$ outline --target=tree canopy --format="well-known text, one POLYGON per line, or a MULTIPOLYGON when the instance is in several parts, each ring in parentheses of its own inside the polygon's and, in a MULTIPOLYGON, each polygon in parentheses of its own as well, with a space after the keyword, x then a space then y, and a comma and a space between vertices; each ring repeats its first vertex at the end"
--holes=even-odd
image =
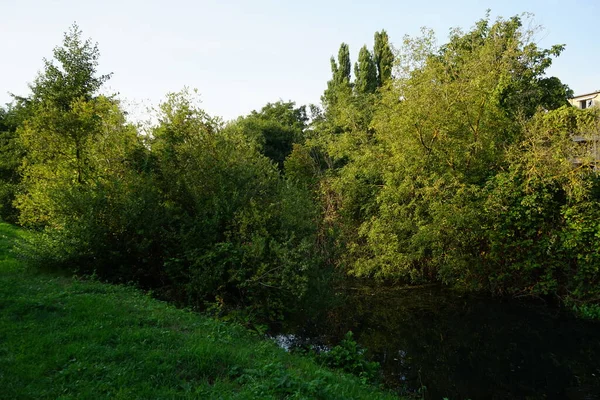
POLYGON ((331 75, 319 106, 277 101, 227 123, 203 110, 190 89, 168 94, 145 132, 130 122, 117 97, 100 94, 110 74, 99 75, 99 49, 73 25, 31 86, 29 95, 0 110, 0 216, 43 232, 30 251, 38 262, 82 273, 96 273, 114 281, 136 282, 178 302, 217 312, 249 313, 273 321, 293 310, 306 312, 346 274, 374 280, 408 283, 439 282, 465 290, 484 290, 495 294, 557 296, 567 303, 597 307, 600 290, 598 213, 600 198, 597 173, 598 109, 578 110, 566 104, 573 91, 546 71, 565 46, 538 47, 527 15, 491 20, 488 14, 468 30, 452 29, 445 44, 438 45, 434 33, 425 29, 420 37, 407 37, 394 49, 385 30, 374 33, 373 47, 362 46, 353 65, 348 44, 342 43, 331 61, 331 75))

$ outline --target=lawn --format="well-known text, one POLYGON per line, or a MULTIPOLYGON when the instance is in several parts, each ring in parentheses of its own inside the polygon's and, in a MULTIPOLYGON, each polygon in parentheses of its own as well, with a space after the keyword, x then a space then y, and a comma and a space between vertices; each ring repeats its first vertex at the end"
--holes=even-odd
POLYGON ((321 367, 312 359, 287 353, 270 341, 251 333, 239 326, 218 321, 158 301, 134 288, 37 273, 26 269, 16 258, 11 249, 24 232, 6 224, 0 224, 0 398, 13 399, 36 398, 68 399, 73 398, 169 399, 176 398, 230 399, 390 399, 394 396, 362 383, 355 377, 321 367))

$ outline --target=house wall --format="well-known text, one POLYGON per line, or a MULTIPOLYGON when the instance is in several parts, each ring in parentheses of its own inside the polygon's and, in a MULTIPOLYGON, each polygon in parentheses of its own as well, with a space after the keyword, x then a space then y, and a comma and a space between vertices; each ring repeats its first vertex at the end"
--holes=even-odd
POLYGON ((588 94, 574 97, 568 100, 570 104, 578 108, 588 108, 588 106, 600 106, 600 92, 595 92, 588 94), (582 107, 582 101, 586 101, 586 107, 582 107), (591 104, 587 103, 591 101, 591 104))

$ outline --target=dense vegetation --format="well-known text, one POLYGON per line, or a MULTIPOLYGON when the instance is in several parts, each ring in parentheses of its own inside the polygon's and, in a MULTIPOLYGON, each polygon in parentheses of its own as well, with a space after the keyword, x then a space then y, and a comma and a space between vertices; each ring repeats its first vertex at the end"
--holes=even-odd
POLYGON ((145 399, 154 398, 227 399, 390 399, 395 397, 365 385, 358 378, 328 369, 311 359, 290 354, 239 326, 224 323, 160 302, 129 287, 27 272, 10 251, 13 244, 24 233, 6 224, 0 224, 0 366, 1 399, 64 399, 87 398, 145 399))
POLYGON ((337 58, 331 58, 332 77, 318 107, 280 101, 227 123, 202 111, 190 90, 169 94, 154 112, 154 125, 144 128, 130 123, 117 97, 99 94, 110 75, 98 75, 99 49, 74 26, 30 87, 31 92, 0 112, 0 212, 3 219, 40 231, 22 249, 33 263, 119 282, 135 282, 165 298, 195 307, 273 321, 293 312, 315 312, 331 296, 333 282, 346 274, 401 283, 442 282, 453 287, 513 296, 546 296, 560 299, 592 315, 599 305, 600 194, 591 139, 598 134, 598 109, 579 110, 568 106, 569 87, 544 73, 564 47, 539 48, 520 16, 492 21, 486 16, 469 31, 453 30, 445 44, 437 46, 433 33, 425 30, 419 38, 405 38, 399 51, 392 48, 386 31, 376 32, 373 50, 363 46, 353 69, 348 46, 342 43, 337 58), (589 140, 575 142, 573 135, 589 140))

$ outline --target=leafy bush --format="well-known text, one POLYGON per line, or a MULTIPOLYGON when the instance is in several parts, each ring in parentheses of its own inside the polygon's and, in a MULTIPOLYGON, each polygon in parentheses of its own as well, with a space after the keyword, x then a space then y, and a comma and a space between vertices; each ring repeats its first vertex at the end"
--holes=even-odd
POLYGON ((594 320, 600 320, 600 304, 582 304, 580 305, 573 305, 572 308, 576 315, 582 318, 594 320))
POLYGON ((326 366, 333 368, 338 368, 355 375, 361 378, 365 382, 375 383, 379 380, 380 366, 378 362, 370 362, 366 357, 366 350, 356 343, 353 338, 353 333, 349 330, 339 345, 335 346, 328 351, 321 352, 318 357, 326 366))
MULTIPOLYGON (((100 130, 86 148, 85 175, 81 182, 72 180, 80 173, 66 162, 61 164, 62 178, 44 180, 41 175, 29 175, 30 189, 21 199, 22 220, 43 227, 44 234, 36 238, 31 248, 38 264, 62 268, 78 273, 97 273, 100 278, 123 282, 135 282, 177 302, 203 309, 208 306, 222 313, 242 309, 261 320, 278 320, 304 302, 309 285, 319 264, 319 254, 315 249, 317 208, 308 189, 282 177, 274 164, 243 137, 222 130, 219 120, 211 118, 194 105, 190 93, 171 94, 158 111, 159 123, 152 129, 152 137, 147 144, 124 124, 107 124, 116 120, 114 114, 101 125, 110 130, 105 136, 100 130)), ((44 170, 44 164, 38 164, 38 172, 44 170)))

